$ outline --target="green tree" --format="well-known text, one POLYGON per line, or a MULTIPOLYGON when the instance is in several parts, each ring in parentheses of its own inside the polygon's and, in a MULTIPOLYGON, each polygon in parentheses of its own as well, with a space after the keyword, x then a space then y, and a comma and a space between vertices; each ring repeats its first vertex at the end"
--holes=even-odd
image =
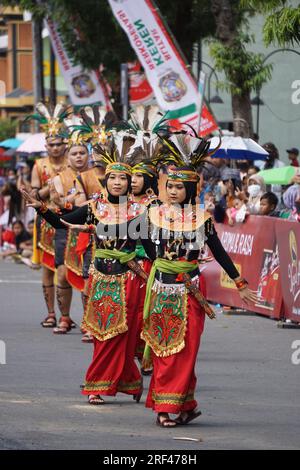
POLYGON ((263 55, 254 53, 247 50, 247 46, 255 39, 248 33, 248 10, 243 6, 239 0, 211 0, 212 10, 216 23, 216 30, 215 39, 212 41, 210 50, 215 62, 217 70, 224 72, 226 81, 218 84, 219 86, 231 93, 233 120, 233 124, 235 135, 240 135, 246 137, 252 136, 253 132, 253 126, 250 96, 252 90, 257 90, 264 83, 271 78, 272 65, 263 65, 263 55))
MULTIPOLYGON (((17 5, 32 12, 35 17, 42 19, 48 15, 57 22, 65 44, 66 48, 75 62, 91 69, 97 69, 100 64, 104 65, 109 75, 119 75, 120 63, 129 61, 135 58, 134 53, 125 34, 114 17, 109 4, 107 0, 51 0, 44 2, 37 2, 33 0, 4 0, 3 4, 12 5, 17 5)), ((192 60, 193 46, 200 38, 204 38, 214 34, 215 24, 210 9, 210 0, 185 0, 183 9, 182 0, 157 0, 156 3, 190 64, 192 60)))
MULTIPOLYGON (((271 66, 262 66, 262 55, 252 53, 246 50, 252 38, 245 30, 249 13, 249 6, 243 7, 240 0, 184 0, 155 0, 161 12, 189 63, 191 63, 194 44, 202 38, 214 38, 211 49, 217 68, 225 73, 226 83, 221 84, 232 94, 232 108, 235 134, 246 135, 252 134, 252 119, 250 99, 251 90, 258 88, 271 77, 271 66)), ((32 0, 6 1, 5 4, 16 4, 33 12, 36 17, 41 18, 49 15, 57 22, 66 47, 75 63, 79 63, 88 68, 97 69, 101 63, 105 68, 105 75, 108 79, 114 91, 118 92, 120 63, 129 61, 135 58, 127 37, 114 17, 107 0, 51 0, 42 3, 32 0)))
POLYGON ((291 4, 288 0, 242 0, 243 6, 251 11, 259 12, 266 16, 263 31, 264 41, 267 46, 273 43, 283 47, 286 46, 295 46, 300 45, 300 5, 296 6, 291 4))
POLYGON ((17 126, 17 121, 6 118, 2 118, 1 120, 0 118, 0 141, 2 141, 6 139, 14 137, 15 135, 16 130, 17 126))

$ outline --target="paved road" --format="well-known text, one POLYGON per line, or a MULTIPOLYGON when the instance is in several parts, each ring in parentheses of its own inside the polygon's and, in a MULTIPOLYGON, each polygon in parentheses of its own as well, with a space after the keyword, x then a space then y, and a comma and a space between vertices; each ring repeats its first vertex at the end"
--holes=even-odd
MULTIPOLYGON (((7 350, 7 364, 0 367, 0 449, 161 449, 191 450, 206 449, 295 449, 300 447, 300 404, 299 399, 300 367, 291 363, 291 345, 294 340, 300 340, 300 330, 284 330, 276 328, 276 322, 257 316, 242 316, 236 317, 220 315, 216 322, 208 321, 197 363, 198 386, 197 395, 203 414, 200 419, 187 427, 170 430, 161 429, 154 425, 154 415, 144 407, 144 402, 136 404, 128 397, 122 395, 109 399, 109 403, 102 407, 90 407, 80 393, 79 386, 82 382, 92 351, 92 345, 85 345, 80 342, 79 329, 65 336, 54 336, 51 331, 43 329, 38 325, 44 313, 41 294, 40 273, 9 262, 0 262, 0 340, 5 341, 7 350), (176 441, 173 437, 188 437, 199 438, 200 442, 176 441)), ((80 298, 76 292, 72 308, 72 317, 79 322, 81 315, 80 298)))

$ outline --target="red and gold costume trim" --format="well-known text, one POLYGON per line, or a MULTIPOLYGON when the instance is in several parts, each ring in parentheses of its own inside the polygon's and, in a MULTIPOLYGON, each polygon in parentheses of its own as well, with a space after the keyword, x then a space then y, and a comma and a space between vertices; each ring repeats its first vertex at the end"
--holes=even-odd
POLYGON ((184 293, 176 293, 170 294, 166 292, 153 292, 151 299, 149 319, 145 320, 142 337, 151 348, 156 355, 160 357, 166 357, 179 352, 185 347, 185 338, 187 323, 187 293, 185 289, 184 293))
POLYGON ((65 264, 67 268, 67 279, 70 284, 75 288, 79 290, 83 290, 84 286, 84 281, 82 277, 82 271, 83 267, 82 256, 77 253, 78 234, 72 230, 68 230, 67 242, 65 252, 65 264))
POLYGON ((127 331, 128 329, 126 318, 125 283, 128 274, 126 273, 121 275, 109 276, 103 274, 98 271, 91 264, 89 283, 89 299, 86 307, 82 325, 83 328, 91 332, 92 335, 100 341, 105 341, 127 331))

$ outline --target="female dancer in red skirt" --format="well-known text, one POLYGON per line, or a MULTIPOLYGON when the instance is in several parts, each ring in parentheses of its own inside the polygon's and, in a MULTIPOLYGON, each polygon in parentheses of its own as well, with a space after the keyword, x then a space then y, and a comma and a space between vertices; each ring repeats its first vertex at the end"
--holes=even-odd
POLYGON ((169 147, 171 160, 178 166, 169 170, 166 190, 170 202, 149 210, 150 236, 155 259, 148 279, 144 310, 144 326, 142 336, 147 343, 146 356, 152 355, 154 370, 146 403, 147 407, 152 408, 157 415, 157 424, 163 427, 171 427, 181 424, 186 424, 200 415, 194 395, 196 386, 195 365, 201 337, 204 327, 205 313, 213 318, 214 314, 204 297, 202 278, 199 273, 198 258, 206 242, 215 258, 235 283, 243 300, 250 302, 255 300, 255 295, 247 286, 247 282, 241 278, 232 261, 223 248, 215 230, 210 214, 202 211, 196 203, 198 175, 195 170, 208 154, 209 144, 195 137, 187 135, 173 135, 164 143, 169 147), (171 419, 169 414, 176 414, 177 418, 171 419), (186 166, 188 162, 195 166, 186 166))
POLYGON ((142 394, 142 382, 139 370, 134 360, 138 322, 139 292, 143 280, 140 276, 141 267, 134 261, 135 257, 136 240, 130 237, 130 224, 146 209, 141 204, 138 208, 126 198, 131 189, 131 166, 125 162, 129 145, 125 138, 122 146, 117 135, 104 150, 97 149, 102 152, 103 160, 107 165, 104 184, 107 192, 107 198, 103 195, 60 219, 56 214, 50 211, 38 201, 31 198, 27 193, 23 193, 29 204, 37 209, 40 214, 53 226, 59 228, 66 225, 74 230, 91 231, 95 234, 96 247, 94 261, 90 268, 89 295, 82 326, 94 336, 94 350, 93 359, 88 369, 82 394, 88 395, 89 403, 97 405, 104 403, 102 395, 114 396, 118 392, 129 394, 138 402, 142 394))

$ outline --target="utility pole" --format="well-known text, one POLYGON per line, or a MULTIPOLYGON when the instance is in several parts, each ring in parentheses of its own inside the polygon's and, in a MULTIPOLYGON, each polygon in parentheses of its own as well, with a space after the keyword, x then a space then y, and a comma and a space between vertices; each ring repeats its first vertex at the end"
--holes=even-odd
POLYGON ((54 108, 56 104, 57 100, 56 82, 55 65, 55 55, 50 40, 50 105, 54 108))
POLYGON ((121 64, 121 94, 120 92, 121 98, 121 102, 123 113, 122 111, 122 116, 124 120, 128 119, 129 104, 128 87, 129 86, 128 79, 128 66, 126 63, 122 63, 124 64, 121 64))

